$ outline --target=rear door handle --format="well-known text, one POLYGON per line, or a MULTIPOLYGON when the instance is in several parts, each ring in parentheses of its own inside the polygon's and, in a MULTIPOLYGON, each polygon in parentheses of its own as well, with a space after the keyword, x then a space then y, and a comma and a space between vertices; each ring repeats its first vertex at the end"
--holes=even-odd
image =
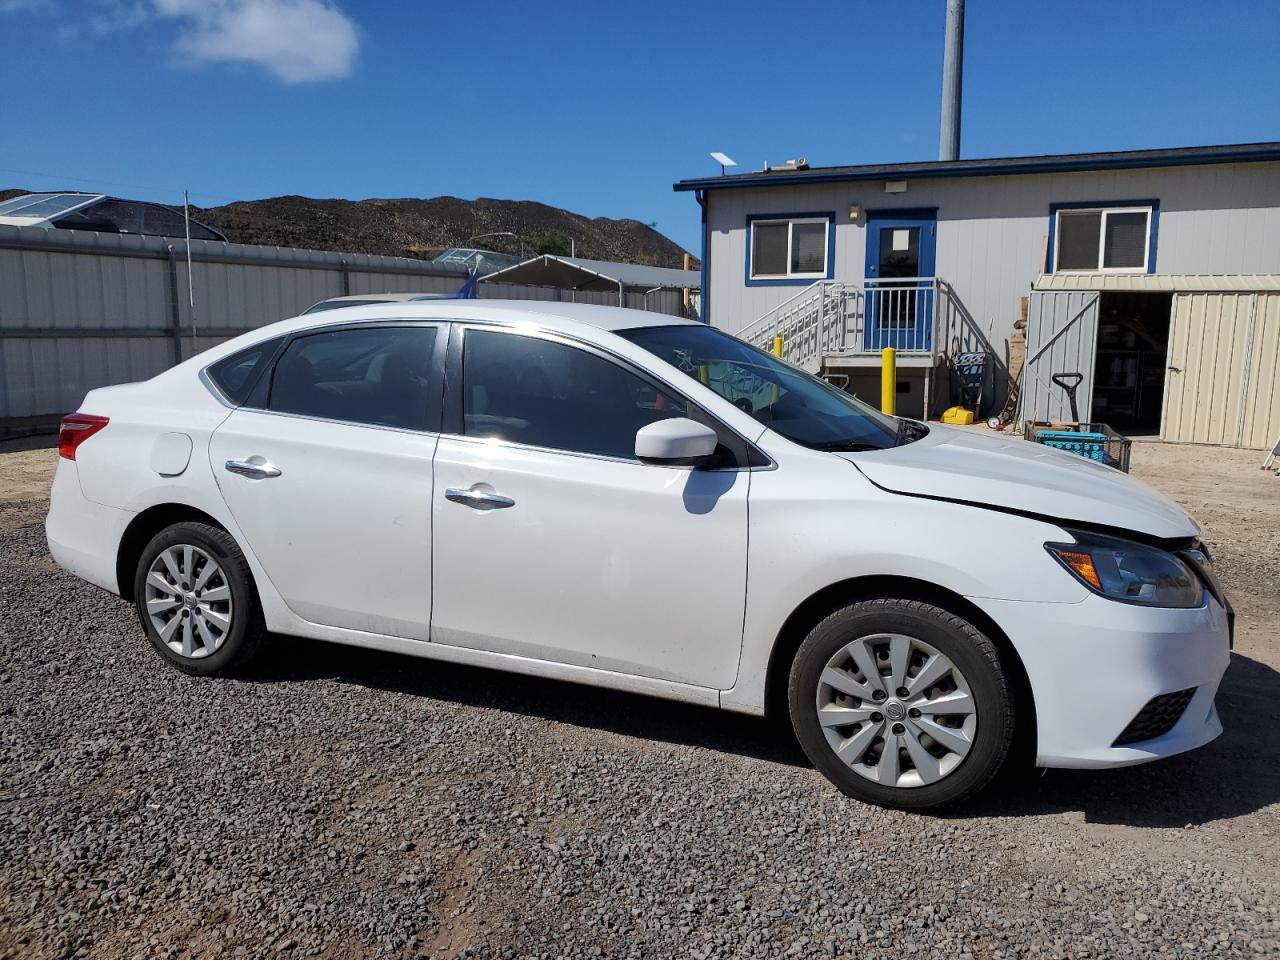
POLYGON ((282 471, 270 463, 260 458, 252 458, 244 461, 232 460, 227 460, 224 465, 225 469, 230 472, 253 479, 267 479, 281 476, 282 471))
POLYGON ((474 485, 470 488, 446 488, 445 495, 447 500, 479 510, 489 510, 509 508, 515 505, 515 501, 508 497, 484 489, 479 485, 474 485))

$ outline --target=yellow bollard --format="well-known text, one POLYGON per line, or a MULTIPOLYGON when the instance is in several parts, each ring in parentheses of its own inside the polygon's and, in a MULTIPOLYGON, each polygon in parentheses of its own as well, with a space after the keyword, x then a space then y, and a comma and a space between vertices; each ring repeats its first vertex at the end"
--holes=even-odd
POLYGON ((887 347, 882 350, 882 390, 881 407, 883 414, 894 415, 896 411, 896 353, 893 348, 887 347))

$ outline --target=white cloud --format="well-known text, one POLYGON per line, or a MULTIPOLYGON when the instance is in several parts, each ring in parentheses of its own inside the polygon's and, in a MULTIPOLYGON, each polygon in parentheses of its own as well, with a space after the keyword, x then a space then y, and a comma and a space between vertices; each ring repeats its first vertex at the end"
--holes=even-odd
POLYGON ((0 13, 39 12, 58 15, 62 22, 55 34, 65 41, 88 33, 105 35, 151 23, 169 21, 179 28, 173 51, 177 62, 186 65, 217 63, 249 63, 260 67, 288 85, 337 79, 351 74, 360 48, 357 26, 332 0, 86 0, 77 0, 79 9, 51 0, 0 0, 0 13))
POLYGON ((175 50, 180 59, 195 63, 246 62, 260 66, 284 82, 294 84, 335 79, 350 75, 360 46, 355 24, 334 4, 325 0, 153 0, 156 15, 183 21, 175 50))
POLYGON ((32 11, 44 9, 50 7, 50 0, 0 0, 0 14, 9 13, 16 13, 26 11, 32 11))

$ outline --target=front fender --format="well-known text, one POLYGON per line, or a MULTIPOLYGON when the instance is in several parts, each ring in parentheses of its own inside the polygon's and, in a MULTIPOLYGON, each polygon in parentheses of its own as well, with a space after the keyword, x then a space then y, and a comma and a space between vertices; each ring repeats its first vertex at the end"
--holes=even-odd
POLYGON ((734 687, 720 695, 723 707, 754 713, 763 713, 769 664, 773 649, 788 618, 806 601, 835 584, 871 577, 890 577, 921 581, 965 597, 1066 604, 1082 602, 1089 593, 1062 570, 1042 546, 1045 542, 1063 539, 1067 534, 1053 523, 977 507, 905 496, 878 489, 842 459, 807 452, 803 469, 790 470, 792 457, 776 470, 755 473, 750 496, 750 529, 743 653, 734 687))

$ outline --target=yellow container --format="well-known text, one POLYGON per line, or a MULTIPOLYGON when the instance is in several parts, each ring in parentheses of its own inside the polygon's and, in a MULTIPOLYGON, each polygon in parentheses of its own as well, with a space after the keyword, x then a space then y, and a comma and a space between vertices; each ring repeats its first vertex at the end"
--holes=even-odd
POLYGON ((958 425, 970 425, 974 423, 974 413, 966 408, 957 406, 953 406, 942 413, 940 420, 945 424, 958 425))

